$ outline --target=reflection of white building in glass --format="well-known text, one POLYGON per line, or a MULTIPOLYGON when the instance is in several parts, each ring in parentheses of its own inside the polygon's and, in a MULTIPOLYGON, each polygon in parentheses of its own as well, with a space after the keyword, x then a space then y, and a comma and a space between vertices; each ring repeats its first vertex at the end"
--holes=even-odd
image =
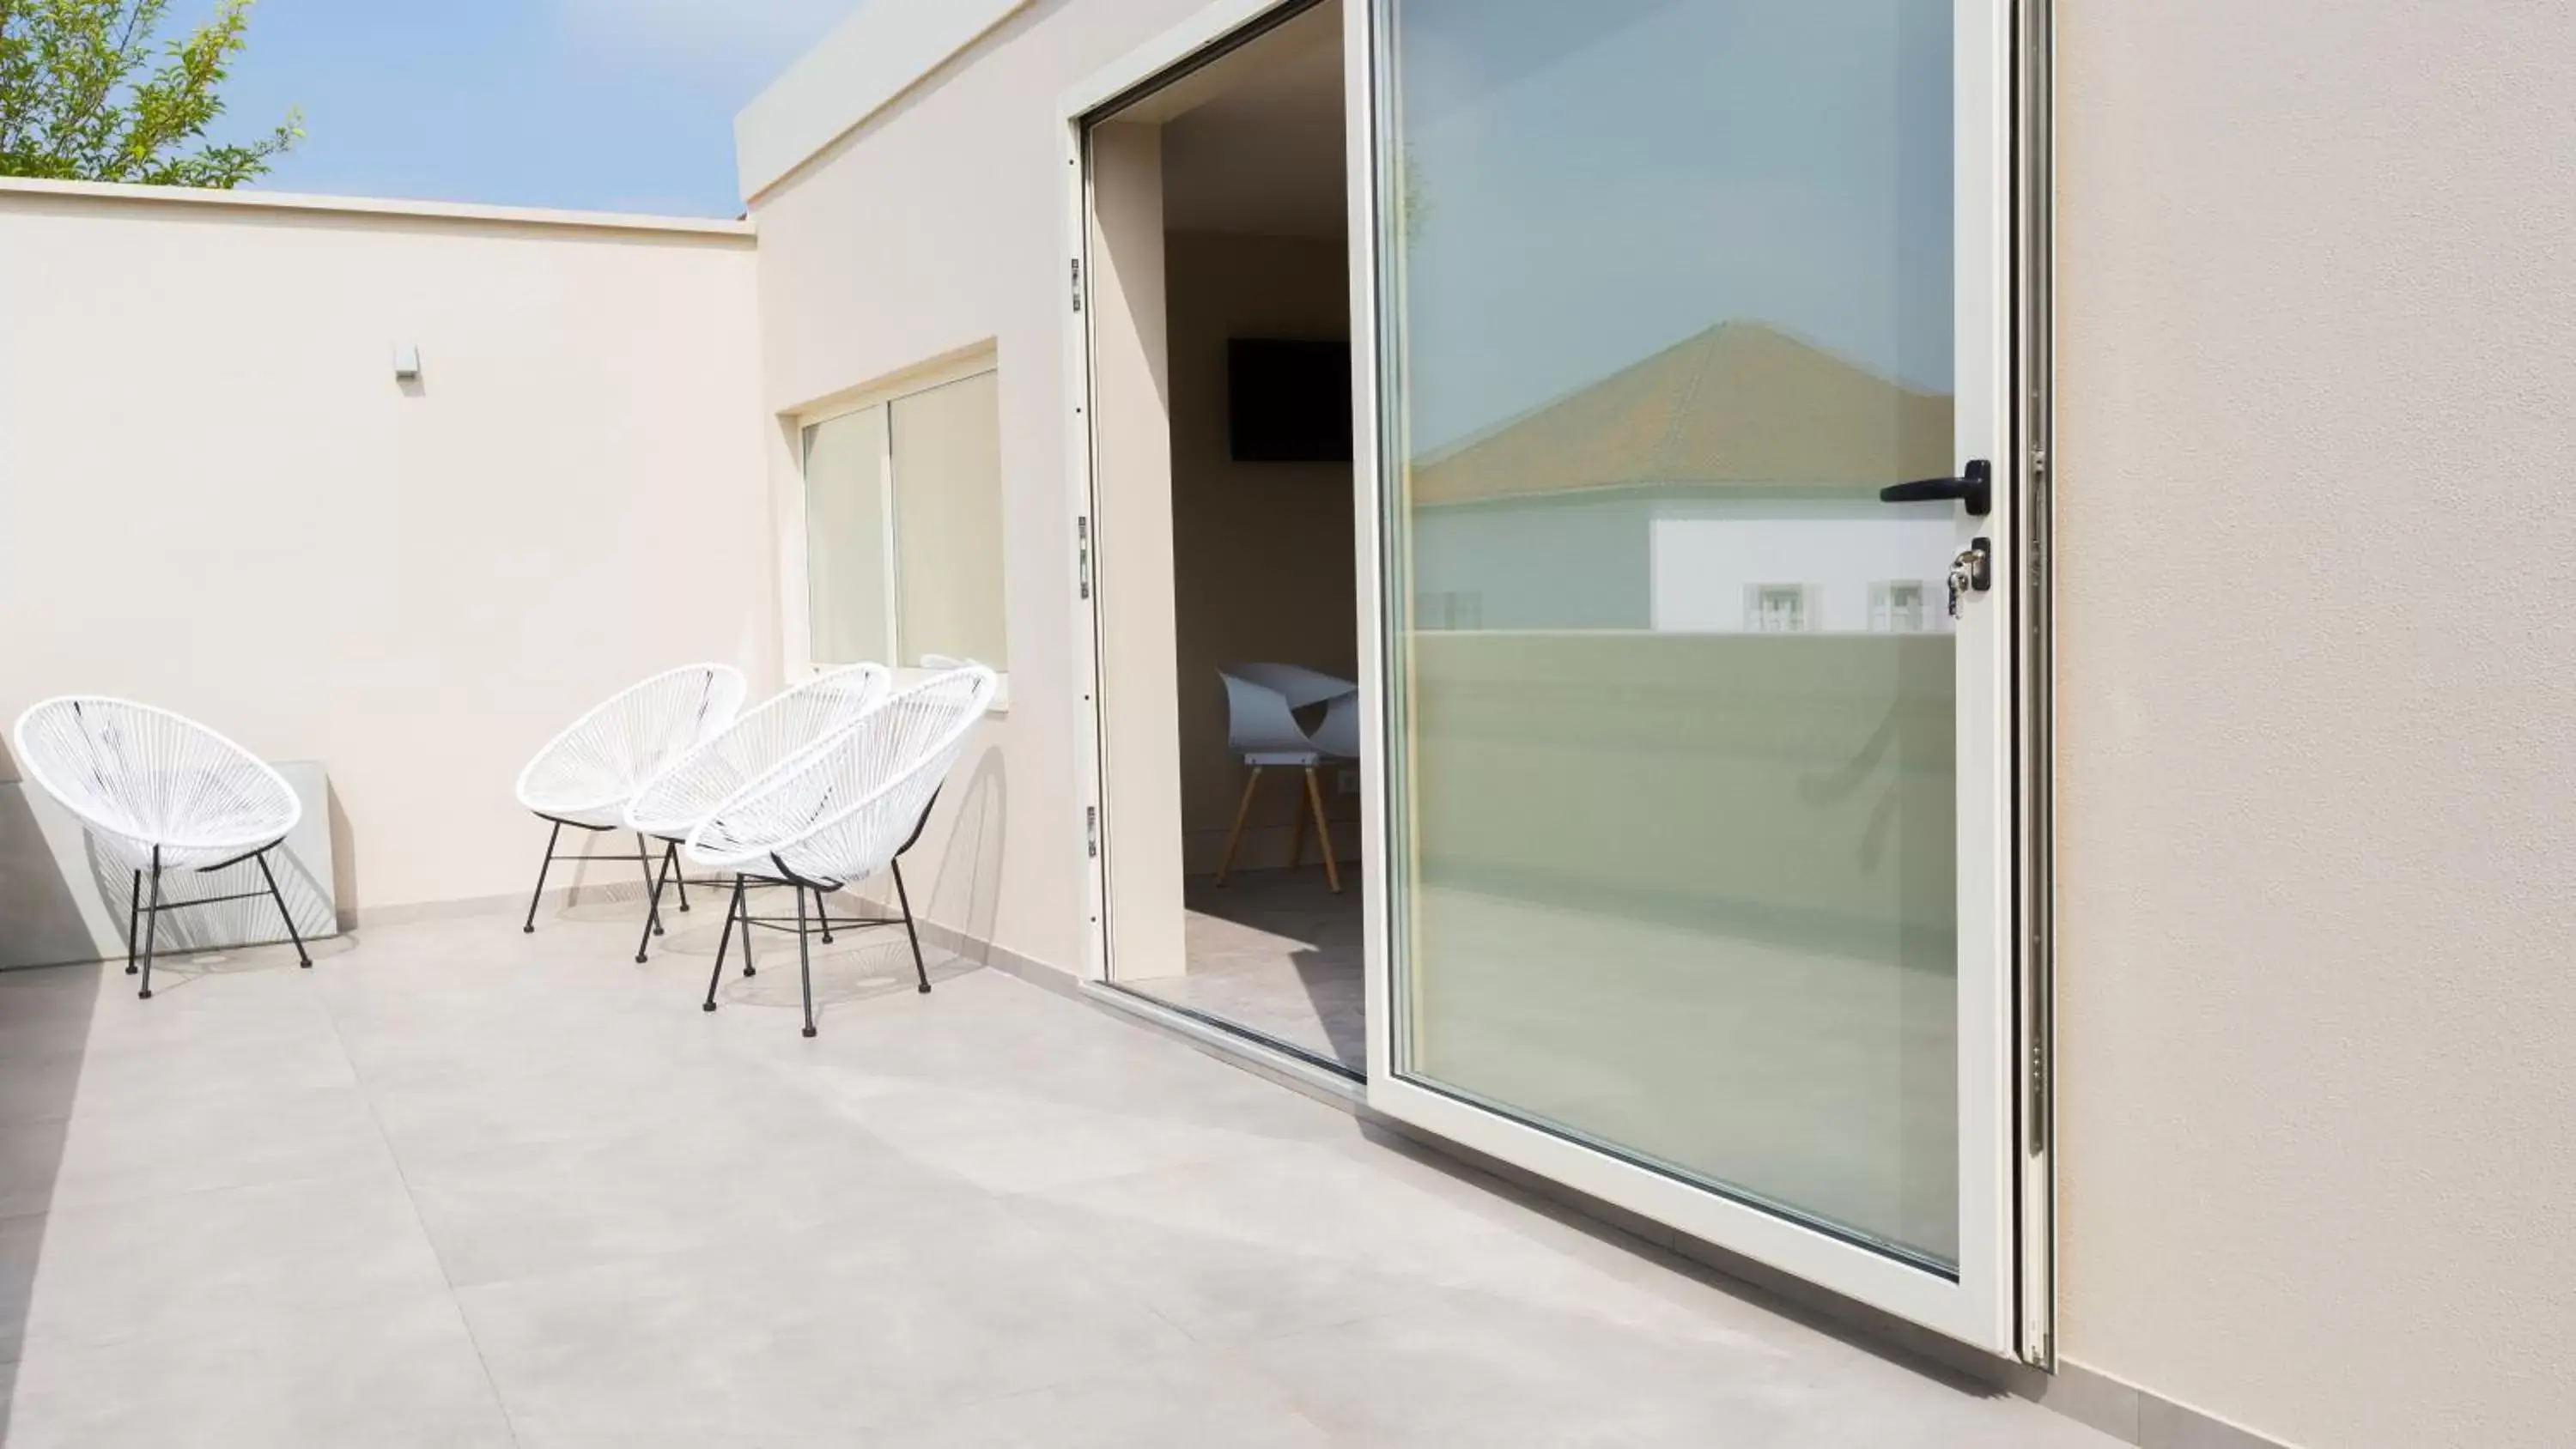
POLYGON ((1709 329, 1631 367, 1419 463, 1413 471, 1415 627, 1437 629, 1850 633, 1946 630, 1942 579, 1956 542, 1950 505, 1886 505, 1876 495, 1884 484, 1951 471, 1950 398, 1909 389, 1761 323, 1730 323, 1709 329))

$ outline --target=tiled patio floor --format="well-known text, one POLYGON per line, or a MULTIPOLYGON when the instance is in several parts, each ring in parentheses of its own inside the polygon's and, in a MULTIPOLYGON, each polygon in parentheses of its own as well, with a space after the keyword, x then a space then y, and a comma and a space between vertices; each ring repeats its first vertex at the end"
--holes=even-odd
POLYGON ((606 903, 547 920, 533 937, 502 916, 376 930, 322 947, 309 974, 275 950, 170 968, 147 1005, 115 966, 0 976, 0 1438, 8 1445, 1302 1445, 2085 1446, 2111 1443, 2033 1405, 1959 1388, 1792 1321, 1624 1240, 1572 1226, 1434 1158, 1363 1135, 1353 1119, 1108 1014, 990 970, 935 964, 936 994, 916 996, 899 943, 851 938, 818 959, 823 1035, 797 1036, 793 958, 769 941, 758 978, 730 980, 717 1015, 696 1009, 716 935, 703 904, 643 968, 630 964, 635 906, 606 903))
POLYGON ((1337 1062, 1355 1074, 1366 1071, 1362 901, 1356 883, 1344 895, 1331 894, 1319 869, 1240 871, 1225 888, 1217 888, 1211 875, 1186 880, 1186 960, 1174 975, 1122 977, 1121 984, 1150 998, 1253 1031, 1326 1062, 1337 1062))

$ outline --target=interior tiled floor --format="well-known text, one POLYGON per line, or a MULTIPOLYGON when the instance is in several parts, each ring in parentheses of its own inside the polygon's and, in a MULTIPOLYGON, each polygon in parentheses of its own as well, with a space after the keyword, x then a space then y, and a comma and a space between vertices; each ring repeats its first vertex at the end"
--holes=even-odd
POLYGON ((144 1004, 115 966, 0 975, 0 1439, 13 1449, 61 1445, 1608 1445, 2081 1446, 2111 1443, 2047 1411, 1925 1374, 1792 1320, 1633 1241, 1587 1229, 1146 1028, 995 971, 940 959, 933 996, 915 995, 897 934, 851 936, 817 958, 822 1036, 797 1036, 795 974, 774 942, 756 979, 728 979, 718 1014, 698 1011, 716 925, 702 907, 636 967, 631 903, 551 916, 532 937, 501 916, 382 929, 321 946, 309 974, 275 950, 169 966, 144 1004))
POLYGON ((1212 876, 1194 876, 1185 881, 1187 973, 1122 980, 1122 984, 1156 999, 1244 1027, 1360 1074, 1366 1070, 1362 965, 1362 908, 1355 864, 1344 867, 1345 892, 1334 895, 1320 869, 1241 871, 1220 889, 1212 876))

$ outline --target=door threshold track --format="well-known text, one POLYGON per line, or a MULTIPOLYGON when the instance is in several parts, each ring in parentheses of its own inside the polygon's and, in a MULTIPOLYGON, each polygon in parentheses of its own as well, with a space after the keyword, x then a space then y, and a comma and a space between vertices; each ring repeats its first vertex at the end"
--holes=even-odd
POLYGON ((1357 1113, 1365 1103, 1365 1080, 1253 1033, 1108 983, 1085 981, 1079 992, 1086 1001, 1181 1038, 1200 1050, 1326 1104, 1357 1113))

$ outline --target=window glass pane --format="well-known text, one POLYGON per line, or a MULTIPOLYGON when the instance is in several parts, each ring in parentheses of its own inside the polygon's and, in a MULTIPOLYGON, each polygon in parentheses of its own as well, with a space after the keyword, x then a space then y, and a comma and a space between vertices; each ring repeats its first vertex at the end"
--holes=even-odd
POLYGON ((1002 571, 1001 481, 997 374, 988 372, 896 400, 891 404, 896 515, 899 664, 916 664, 925 652, 970 658, 998 669, 1007 668, 1002 571))
POLYGON ((804 429, 807 553, 812 662, 823 666, 886 660, 889 651, 886 611, 888 555, 884 474, 886 414, 881 406, 842 416, 804 429))

